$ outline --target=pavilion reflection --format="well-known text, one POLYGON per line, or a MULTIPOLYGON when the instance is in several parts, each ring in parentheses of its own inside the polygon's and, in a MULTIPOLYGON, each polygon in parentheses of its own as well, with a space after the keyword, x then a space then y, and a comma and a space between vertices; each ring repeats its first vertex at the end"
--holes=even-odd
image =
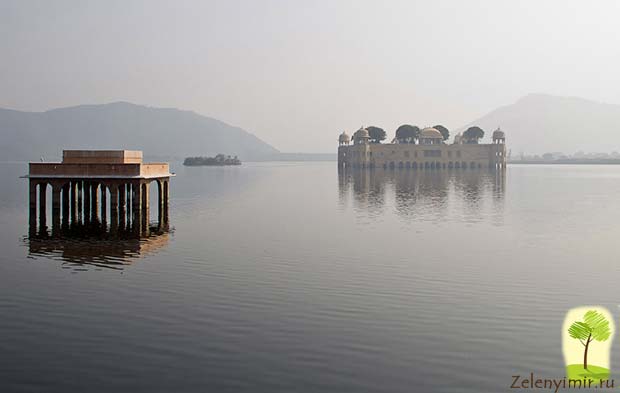
POLYGON ((62 228, 61 232, 51 235, 46 229, 31 233, 25 239, 28 248, 29 258, 44 258, 63 261, 63 268, 78 270, 84 270, 89 267, 114 269, 121 270, 126 266, 144 257, 155 253, 166 247, 169 241, 170 228, 168 226, 150 225, 148 233, 138 234, 131 230, 112 230, 108 227, 97 223, 91 223, 90 225, 76 224, 62 228))
POLYGON ((341 205, 347 205, 352 192, 353 207, 359 212, 363 212, 373 215, 384 211, 392 202, 395 213, 404 218, 441 220, 451 210, 457 210, 458 215, 467 220, 477 218, 484 214, 483 207, 491 205, 495 215, 501 215, 503 211, 505 187, 505 170, 432 171, 365 169, 344 169, 339 171, 339 192, 341 205))

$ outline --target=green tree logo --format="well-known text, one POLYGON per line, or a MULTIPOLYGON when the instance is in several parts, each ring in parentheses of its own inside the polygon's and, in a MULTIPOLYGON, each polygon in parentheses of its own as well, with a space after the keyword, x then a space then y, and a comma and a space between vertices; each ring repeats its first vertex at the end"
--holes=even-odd
POLYGON ((568 331, 571 338, 578 339, 584 347, 583 366, 584 370, 588 370, 588 352, 590 343, 593 341, 603 342, 609 339, 611 332, 608 320, 600 313, 593 310, 589 310, 584 315, 583 322, 579 321, 573 322, 568 331))

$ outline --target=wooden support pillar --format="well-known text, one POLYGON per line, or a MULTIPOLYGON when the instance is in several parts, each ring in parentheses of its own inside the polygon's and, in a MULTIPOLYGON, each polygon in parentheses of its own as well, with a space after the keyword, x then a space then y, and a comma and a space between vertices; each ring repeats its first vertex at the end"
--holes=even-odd
POLYGON ((83 184, 83 196, 84 194, 83 200, 84 198, 83 205, 83 220, 84 224, 86 224, 90 223, 91 217, 91 186, 90 182, 84 181, 83 184))
POLYGON ((31 179, 29 181, 29 233, 31 236, 36 234, 36 221, 37 207, 36 192, 37 184, 35 180, 31 179))
POLYGON ((67 183, 62 186, 62 224, 64 227, 68 227, 70 215, 69 210, 70 203, 69 199, 70 183, 67 183))
POLYGON ((126 223, 126 188, 125 184, 120 184, 117 190, 118 194, 119 206, 119 226, 123 228, 125 227, 126 223))
POLYGON ((119 219, 119 190, 117 184, 113 184, 109 186, 110 194, 110 226, 112 231, 116 231, 118 229, 119 219))
POLYGON ((77 215, 78 210, 77 191, 77 185, 75 181, 71 181, 69 185, 69 193, 70 205, 71 217, 70 222, 73 224, 77 223, 78 213, 77 215))
POLYGON ((60 227, 61 211, 61 203, 60 199, 61 193, 61 185, 52 183, 52 230, 53 234, 59 234, 60 227))
POLYGON ((103 182, 100 186, 101 192, 101 220, 104 225, 107 223, 107 187, 103 182))
POLYGON ((47 230, 46 217, 47 208, 46 207, 46 195, 47 183, 40 183, 39 188, 39 230, 42 234, 47 230))
POLYGON ((142 221, 142 191, 141 186, 139 181, 132 184, 133 196, 131 205, 131 209, 133 221, 132 231, 137 234, 140 234, 142 231, 141 227, 142 221))
POLYGON ((92 222, 99 222, 99 183, 95 182, 91 182, 91 218, 92 222))

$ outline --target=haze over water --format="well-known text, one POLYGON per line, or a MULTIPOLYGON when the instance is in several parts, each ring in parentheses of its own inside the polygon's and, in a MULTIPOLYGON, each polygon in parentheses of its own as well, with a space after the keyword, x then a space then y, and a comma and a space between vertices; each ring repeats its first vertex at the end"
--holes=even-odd
MULTIPOLYGON (((44 251, 29 253, 26 181, 17 177, 27 172, 26 164, 0 164, 0 223, 3 233, 0 240, 0 392, 194 392, 199 391, 246 392, 494 392, 508 390, 514 374, 534 374, 555 379, 564 376, 560 331, 566 310, 579 305, 599 304, 617 311, 620 270, 615 262, 619 235, 616 220, 620 213, 620 166, 510 166, 504 176, 478 171, 427 172, 402 170, 338 173, 335 162, 323 163, 248 163, 238 168, 186 167, 176 164, 177 177, 171 181, 171 232, 164 241, 148 240, 140 247, 123 243, 113 251, 95 250, 97 264, 77 263, 75 255, 44 251)), ((80 243, 87 263, 98 242, 80 243)), ((613 343, 612 370, 620 364, 617 343, 613 343)))

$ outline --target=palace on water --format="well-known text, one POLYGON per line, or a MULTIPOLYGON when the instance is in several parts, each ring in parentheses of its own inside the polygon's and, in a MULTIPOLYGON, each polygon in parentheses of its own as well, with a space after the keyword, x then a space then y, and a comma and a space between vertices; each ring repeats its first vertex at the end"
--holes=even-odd
POLYGON ((352 140, 345 131, 339 137, 338 160, 339 168, 372 168, 395 169, 480 169, 484 168, 503 169, 506 165, 506 154, 505 133, 498 128, 492 135, 492 143, 488 144, 478 143, 477 139, 468 139, 460 134, 455 136, 453 143, 449 144, 445 143, 441 132, 434 128, 425 128, 420 132, 417 144, 413 141, 403 142, 395 139, 390 143, 371 143, 368 130, 362 127, 353 134, 352 140))

